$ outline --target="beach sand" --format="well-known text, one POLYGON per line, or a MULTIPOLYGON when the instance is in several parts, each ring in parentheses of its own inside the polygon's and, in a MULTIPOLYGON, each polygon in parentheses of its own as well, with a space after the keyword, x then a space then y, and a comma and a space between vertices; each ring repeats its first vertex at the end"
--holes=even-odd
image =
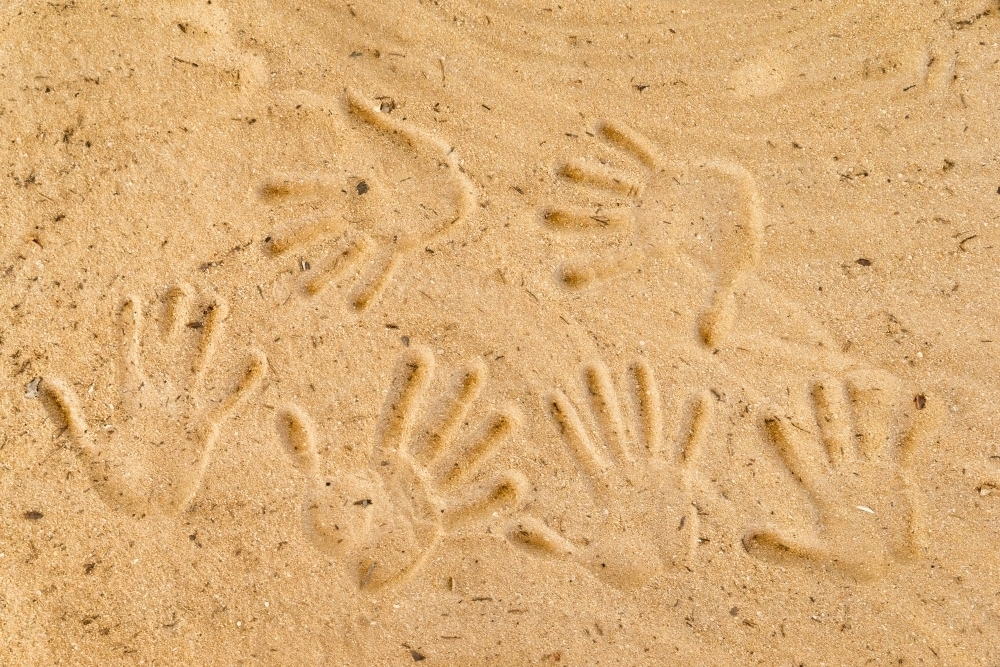
POLYGON ((993 665, 1000 650, 1000 313, 995 306, 1000 283, 1000 7, 995 0, 722 3, 458 0, 9 2, 0 8, 0 663, 14 665, 993 665))

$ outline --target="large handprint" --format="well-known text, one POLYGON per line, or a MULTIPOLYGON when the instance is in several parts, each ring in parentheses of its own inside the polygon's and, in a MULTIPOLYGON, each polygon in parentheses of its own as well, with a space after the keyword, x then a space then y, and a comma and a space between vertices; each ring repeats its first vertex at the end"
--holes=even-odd
POLYGON ((260 384, 267 368, 266 359, 261 352, 252 352, 243 374, 236 382, 226 374, 220 376, 215 358, 228 313, 226 302, 216 297, 200 298, 191 288, 181 284, 166 292, 158 327, 145 325, 142 301, 136 296, 128 297, 117 315, 121 338, 116 374, 116 401, 108 406, 90 400, 88 421, 75 391, 60 378, 46 378, 42 384, 43 396, 66 428, 88 471, 96 491, 111 506, 136 515, 180 512, 187 508, 200 489, 223 423, 260 384))
POLYGON ((417 431, 414 419, 423 407, 423 397, 433 373, 433 358, 429 351, 417 349, 401 358, 394 382, 385 401, 369 465, 359 470, 339 471, 329 477, 321 474, 315 429, 306 413, 293 406, 280 411, 278 427, 292 460, 305 476, 307 485, 302 512, 303 527, 317 548, 342 560, 361 589, 374 590, 403 581, 418 571, 442 536, 465 523, 498 512, 514 512, 524 503, 529 484, 519 471, 505 471, 481 484, 474 483, 478 470, 518 426, 519 419, 512 410, 497 411, 486 417, 470 434, 458 435, 485 380, 485 367, 476 363, 461 373, 454 391, 435 406, 417 431))
POLYGON ((475 194, 457 159, 453 148, 428 133, 392 115, 395 105, 376 108, 354 91, 346 91, 345 100, 347 115, 365 141, 346 158, 355 163, 346 172, 273 177, 264 182, 258 191, 264 200, 276 206, 303 201, 320 211, 304 214, 291 229, 277 231, 270 239, 270 252, 277 257, 294 253, 317 252, 323 257, 314 265, 302 258, 296 263, 306 272, 301 286, 305 295, 313 296, 340 282, 347 288, 346 297, 350 309, 361 312, 377 300, 403 258, 462 219, 472 210, 475 194))
POLYGON ((877 575, 894 562, 912 557, 923 534, 919 501, 911 478, 914 459, 923 443, 933 438, 942 415, 941 402, 921 394, 911 398, 913 406, 904 416, 904 401, 898 381, 885 373, 870 372, 851 374, 844 383, 827 380, 815 384, 811 396, 813 419, 800 421, 792 416, 771 416, 764 420, 765 434, 786 467, 815 503, 821 519, 818 526, 792 531, 770 527, 750 529, 743 538, 744 547, 752 554, 771 559, 807 560, 860 575, 877 575))
POLYGON ((534 517, 523 517, 507 534, 512 542, 544 556, 573 560, 621 588, 640 586, 665 567, 686 565, 698 540, 699 527, 698 512, 694 503, 693 470, 700 448, 710 430, 711 402, 704 394, 693 397, 680 424, 677 444, 664 438, 664 413, 653 370, 643 359, 630 366, 627 379, 633 425, 629 429, 609 372, 601 363, 583 367, 584 404, 593 426, 587 426, 568 395, 556 390, 547 398, 547 408, 561 437, 589 483, 599 512, 590 527, 590 534, 575 543, 534 517))

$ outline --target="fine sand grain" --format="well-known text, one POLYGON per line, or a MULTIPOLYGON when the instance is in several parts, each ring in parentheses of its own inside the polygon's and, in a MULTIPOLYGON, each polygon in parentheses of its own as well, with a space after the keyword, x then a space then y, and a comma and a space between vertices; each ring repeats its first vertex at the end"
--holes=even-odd
POLYGON ((530 2, 526 0, 195 0, 121 3, 4 1, 0 14, 0 665, 109 665, 994 665, 1000 652, 1000 139, 1000 4, 995 0, 530 2))

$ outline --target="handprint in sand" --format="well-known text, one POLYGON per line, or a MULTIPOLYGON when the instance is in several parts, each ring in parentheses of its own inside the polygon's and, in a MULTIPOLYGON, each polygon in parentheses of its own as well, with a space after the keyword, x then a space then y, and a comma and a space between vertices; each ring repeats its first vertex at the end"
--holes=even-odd
POLYGON ((583 245, 589 240, 597 246, 589 255, 575 257, 558 268, 558 280, 567 288, 578 289, 640 270, 652 259, 666 253, 684 253, 704 265, 713 274, 714 286, 698 322, 699 335, 705 345, 715 346, 724 338, 734 319, 735 294, 744 276, 756 266, 761 228, 761 202, 754 177, 742 167, 734 163, 716 160, 699 164, 687 175, 668 170, 656 147, 643 136, 619 124, 604 122, 597 127, 596 135, 605 145, 605 158, 569 161, 556 169, 561 181, 572 186, 565 198, 577 203, 550 205, 540 212, 541 225, 557 234, 577 236, 583 245), (707 192, 712 201, 705 215, 695 215, 685 186, 709 175, 727 186, 707 192))
POLYGON ((487 459, 496 452, 519 426, 519 418, 513 409, 493 410, 470 429, 463 428, 469 421, 469 414, 487 378, 483 364, 474 363, 459 374, 452 390, 429 406, 424 399, 433 373, 433 358, 429 351, 418 349, 404 355, 397 366, 395 378, 385 400, 368 464, 360 469, 322 471, 317 446, 319 436, 309 417, 298 407, 283 408, 278 417, 278 429, 295 466, 304 474, 306 484, 302 514, 303 529, 318 549, 342 561, 352 579, 364 590, 374 590, 404 581, 420 570, 436 545, 450 532, 477 519, 516 511, 524 504, 530 485, 519 471, 506 471, 483 480, 480 472, 487 459))
POLYGON ((582 375, 582 411, 563 391, 553 391, 546 400, 546 407, 555 428, 586 479, 597 509, 586 521, 588 534, 573 541, 535 517, 524 516, 508 530, 508 538, 515 544, 544 557, 574 561, 617 586, 627 588, 640 586, 665 568, 683 566, 689 562, 699 538, 699 518, 694 495, 694 467, 711 425, 711 405, 709 397, 698 394, 685 401, 676 421, 678 438, 665 437, 664 410, 654 372, 645 360, 638 360, 629 368, 626 377, 627 412, 633 417, 629 424, 609 371, 600 363, 585 365, 582 375))
POLYGON ((355 92, 347 91, 344 106, 353 141, 345 144, 346 155, 330 157, 347 165, 341 168, 330 168, 328 173, 274 176, 259 186, 259 196, 281 214, 281 206, 305 203, 307 212, 300 207, 268 238, 270 253, 276 257, 295 257, 295 270, 303 272, 300 289, 308 297, 334 288, 341 291, 350 309, 359 313, 375 303, 406 256, 415 252, 470 213, 476 195, 451 146, 400 118, 394 103, 385 102, 376 108, 355 92))
POLYGON ((224 423, 260 385, 268 365, 263 353, 254 350, 236 373, 218 362, 229 307, 222 298, 197 294, 189 285, 171 287, 147 313, 139 296, 128 297, 118 311, 114 389, 94 395, 94 384, 87 392, 89 400, 82 404, 75 390, 61 378, 45 377, 41 385, 42 395, 55 418, 62 422, 92 481, 93 487, 108 505, 137 516, 154 513, 175 514, 187 509, 201 487, 224 423), (145 322, 151 313, 154 321, 145 322))
POLYGON ((763 424, 765 436, 797 483, 801 485, 815 504, 819 520, 816 525, 789 529, 770 527, 751 528, 743 537, 743 545, 750 554, 773 560, 811 562, 858 575, 876 575, 895 562, 913 557, 927 531, 922 526, 920 500, 913 477, 915 461, 925 443, 934 439, 943 412, 939 400, 921 395, 904 395, 897 380, 887 374, 875 371, 851 374, 844 383, 828 379, 817 383, 809 396, 813 414, 807 419, 787 414, 768 416, 763 424))

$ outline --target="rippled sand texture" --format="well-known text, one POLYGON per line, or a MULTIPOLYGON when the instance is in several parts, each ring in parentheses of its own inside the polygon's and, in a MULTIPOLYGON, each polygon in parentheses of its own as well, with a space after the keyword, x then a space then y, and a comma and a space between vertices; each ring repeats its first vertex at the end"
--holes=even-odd
POLYGON ((995 299, 1000 290, 1000 5, 995 0, 767 2, 445 0, 72 2, 9 2, 0 11, 0 664, 19 665, 637 665, 990 665, 1000 653, 1000 318, 995 299))

